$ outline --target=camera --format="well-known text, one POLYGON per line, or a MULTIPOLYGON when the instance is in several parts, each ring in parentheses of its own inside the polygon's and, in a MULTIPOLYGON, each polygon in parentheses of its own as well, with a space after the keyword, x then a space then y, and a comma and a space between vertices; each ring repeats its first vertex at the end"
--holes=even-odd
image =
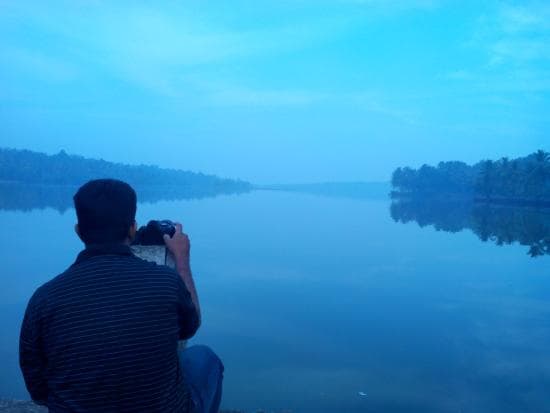
POLYGON ((171 237, 176 233, 175 224, 169 220, 150 220, 146 226, 140 227, 132 244, 137 245, 151 246, 154 245, 165 246, 164 237, 165 234, 171 237))
MULTIPOLYGON (((135 239, 132 243, 131 248, 134 255, 141 259, 155 263, 158 265, 165 265, 174 269, 176 268, 176 263, 173 256, 165 246, 164 235, 168 235, 172 237, 176 231, 175 223, 169 220, 151 220, 144 226, 140 227, 136 233, 135 239)), ((186 340, 180 340, 178 343, 178 348, 183 350, 186 346, 186 340)))

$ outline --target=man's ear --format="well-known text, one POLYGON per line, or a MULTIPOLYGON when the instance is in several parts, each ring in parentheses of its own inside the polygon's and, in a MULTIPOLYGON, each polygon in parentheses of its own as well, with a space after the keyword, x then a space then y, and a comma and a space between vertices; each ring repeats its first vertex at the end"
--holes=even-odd
POLYGON ((81 235, 80 229, 78 223, 76 223, 74 227, 75 232, 79 238, 80 240, 84 242, 81 235))
POLYGON ((130 227, 128 233, 128 237, 130 241, 133 241, 135 238, 137 230, 137 221, 134 220, 134 222, 130 227))

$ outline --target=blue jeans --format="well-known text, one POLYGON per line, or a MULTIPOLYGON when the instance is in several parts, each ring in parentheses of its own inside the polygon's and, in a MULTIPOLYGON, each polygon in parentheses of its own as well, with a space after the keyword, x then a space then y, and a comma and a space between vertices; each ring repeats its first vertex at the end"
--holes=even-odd
POLYGON ((224 366, 219 358, 209 347, 202 345, 196 345, 179 351, 179 357, 184 376, 184 379, 190 391, 193 404, 194 404, 193 413, 217 413, 220 405, 222 393, 222 385, 224 366))

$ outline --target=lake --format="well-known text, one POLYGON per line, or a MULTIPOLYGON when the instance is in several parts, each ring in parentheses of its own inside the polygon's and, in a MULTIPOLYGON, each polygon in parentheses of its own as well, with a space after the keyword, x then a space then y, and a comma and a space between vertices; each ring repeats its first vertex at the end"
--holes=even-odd
MULTIPOLYGON (((336 412, 500 412, 550 412, 550 255, 529 253, 534 247, 513 242, 515 234, 509 234, 510 246, 505 244, 490 224, 487 234, 483 223, 499 214, 489 213, 463 218, 457 226, 440 223, 461 214, 433 210, 435 218, 426 218, 431 206, 410 209, 390 207, 390 201, 381 197, 343 197, 280 191, 259 191, 209 198, 139 204, 138 223, 145 224, 150 218, 181 220, 192 241, 192 266, 203 310, 203 326, 192 342, 208 344, 221 356, 226 368, 222 407, 249 411, 336 412)), ((0 211, 0 256, 2 264, 0 295, 1 340, 0 345, 0 397, 28 399, 18 366, 17 353, 19 328, 27 300, 37 287, 69 266, 82 246, 73 232, 74 211, 49 208, 23 211, 6 208, 0 211)), ((504 225, 545 240, 550 211, 513 210, 514 224, 504 225)))

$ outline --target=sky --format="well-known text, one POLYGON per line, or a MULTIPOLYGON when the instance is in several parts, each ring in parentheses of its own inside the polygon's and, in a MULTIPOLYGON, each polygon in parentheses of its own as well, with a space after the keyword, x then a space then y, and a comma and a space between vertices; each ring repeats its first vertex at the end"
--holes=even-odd
POLYGON ((133 164, 152 164, 240 178, 259 184, 342 181, 387 181, 395 168, 449 160, 475 162, 481 159, 522 156, 539 149, 550 149, 550 1, 397 0, 146 1, 0 1, 0 146, 56 153, 62 149, 73 154, 133 164))

